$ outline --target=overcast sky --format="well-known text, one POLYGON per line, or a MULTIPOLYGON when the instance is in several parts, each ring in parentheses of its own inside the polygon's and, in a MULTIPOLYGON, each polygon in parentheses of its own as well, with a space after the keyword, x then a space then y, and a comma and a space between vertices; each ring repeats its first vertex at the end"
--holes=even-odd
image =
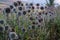
MULTIPOLYGON (((31 2, 35 3, 46 4, 46 0, 23 0, 21 1, 31 2)), ((15 1, 18 1, 16 0, 0 0, 0 2, 5 2, 10 4, 15 1)), ((55 4, 56 3, 60 4, 60 0, 55 0, 55 4)))

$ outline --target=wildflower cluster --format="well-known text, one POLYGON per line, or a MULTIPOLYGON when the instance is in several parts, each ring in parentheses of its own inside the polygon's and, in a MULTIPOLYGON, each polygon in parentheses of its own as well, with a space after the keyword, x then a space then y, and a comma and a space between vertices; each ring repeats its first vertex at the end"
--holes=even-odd
POLYGON ((6 36, 7 39, 4 40, 6 40, 10 39, 11 40, 40 40, 43 38, 40 39, 41 35, 40 33, 44 33, 45 32, 46 34, 46 29, 44 29, 45 27, 45 23, 47 23, 51 21, 55 21, 53 20, 55 17, 54 12, 48 11, 47 12, 46 7, 40 6, 40 4, 39 3, 35 4, 31 3, 25 3, 21 1, 15 1, 17 2, 13 2, 13 4, 8 7, 4 8, 3 13, 3 14, 5 17, 5 22, 6 22, 5 24, 3 20, 0 20, 0 24, 4 24, 4 27, 1 26, 0 28, 0 32, 4 32, 2 33, 7 35, 6 36), (28 38, 27 39, 27 37, 28 37, 28 38))

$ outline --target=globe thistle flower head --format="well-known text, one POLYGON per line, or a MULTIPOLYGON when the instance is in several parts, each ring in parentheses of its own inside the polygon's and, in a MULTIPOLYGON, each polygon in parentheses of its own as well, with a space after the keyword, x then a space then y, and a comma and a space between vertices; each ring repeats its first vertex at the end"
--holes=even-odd
POLYGON ((53 15, 54 13, 50 11, 48 12, 53 15))
POLYGON ((26 31, 25 28, 22 28, 22 32, 25 32, 26 31))
POLYGON ((12 28, 11 32, 15 32, 15 30, 16 29, 12 28))
POLYGON ((4 24, 4 20, 0 20, 0 24, 4 24))
POLYGON ((47 11, 45 14, 46 15, 48 15, 47 11))
POLYGON ((18 34, 18 39, 21 39, 21 34, 18 34))
POLYGON ((40 15, 41 15, 40 11, 39 14, 40 15))
POLYGON ((26 11, 23 11, 23 15, 27 14, 26 13, 26 11))
POLYGON ((36 6, 40 6, 39 2, 38 4, 37 2, 36 6))
POLYGON ((40 26, 41 25, 38 25, 38 29, 40 26))
POLYGON ((22 11, 22 7, 18 7, 19 10, 22 11))
POLYGON ((41 8, 39 7, 38 5, 37 9, 41 8))
POLYGON ((17 1, 18 5, 22 4, 21 3, 21 1, 17 1))
POLYGON ((18 16, 21 16, 21 12, 18 12, 18 16))
POLYGON ((13 4, 16 8, 18 6, 17 2, 14 2, 13 4))
POLYGON ((9 38, 12 39, 18 39, 18 35, 14 32, 9 32, 9 38))
POLYGON ((13 9, 14 8, 13 5, 10 5, 10 9, 13 9))
POLYGON ((28 26, 28 30, 31 29, 31 26, 28 26))
POLYGON ((32 25, 32 29, 35 29, 35 25, 32 25))
POLYGON ((33 7, 32 5, 32 9, 35 9, 34 5, 33 7))
POLYGON ((28 3, 24 4, 27 6, 28 6, 28 3))
POLYGON ((44 10, 44 7, 41 6, 40 9, 43 10, 44 10))
POLYGON ((33 3, 30 3, 30 6, 33 6, 33 3))
POLYGON ((30 20, 34 20, 33 17, 30 17, 30 20))
POLYGON ((27 7, 30 9, 31 9, 31 6, 27 7))
POLYGON ((3 33, 5 29, 3 26, 0 26, 0 32, 3 33))
POLYGON ((14 7, 13 12, 16 13, 17 13, 16 9, 14 7))
POLYGON ((4 27, 6 32, 9 33, 12 29, 9 25, 5 25, 4 27))
POLYGON ((28 10, 28 13, 32 12, 30 11, 32 10, 28 10))
POLYGON ((5 26, 5 30, 6 32, 9 28, 9 26, 5 26))
POLYGON ((42 18, 37 20, 39 21, 40 24, 43 20, 42 18))
POLYGON ((33 25, 37 24, 35 23, 37 22, 32 22, 33 25))
POLYGON ((52 12, 51 14, 53 15, 55 13, 52 12))
POLYGON ((7 7, 6 9, 5 7, 5 13, 10 13, 11 11, 11 9, 7 7))
POLYGON ((24 6, 23 2, 22 4, 21 2, 21 6, 24 6))

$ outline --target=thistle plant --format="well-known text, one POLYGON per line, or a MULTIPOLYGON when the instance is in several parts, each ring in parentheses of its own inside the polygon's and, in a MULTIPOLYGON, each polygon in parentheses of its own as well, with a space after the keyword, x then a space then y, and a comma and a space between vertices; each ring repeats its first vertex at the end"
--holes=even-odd
MULTIPOLYGON (((41 7, 39 3, 36 4, 36 8, 33 3, 27 4, 29 3, 26 4, 21 1, 15 1, 17 2, 13 2, 13 4, 6 8, 4 8, 3 13, 5 14, 6 20, 5 19, 6 23, 7 24, 3 25, 5 29, 4 32, 6 36, 6 40, 47 40, 47 38, 48 38, 50 34, 50 30, 48 29, 52 26, 50 25, 54 26, 54 24, 52 25, 53 24, 48 24, 50 23, 48 22, 53 23, 55 17, 54 12, 50 11, 46 11, 48 10, 46 9, 44 9, 46 8, 42 6, 41 7), (10 17, 9 16, 11 16, 11 20, 10 17), (24 6, 24 4, 25 4, 25 5, 24 6), (26 8, 27 7, 29 8, 26 8)), ((3 24, 3 21, 1 21, 0 20, 1 24, 3 24)), ((49 10, 51 9, 48 9, 49 10)), ((53 28, 54 28, 54 27, 53 26, 53 28)), ((1 27, 1 29, 2 29, 2 28, 1 27)))

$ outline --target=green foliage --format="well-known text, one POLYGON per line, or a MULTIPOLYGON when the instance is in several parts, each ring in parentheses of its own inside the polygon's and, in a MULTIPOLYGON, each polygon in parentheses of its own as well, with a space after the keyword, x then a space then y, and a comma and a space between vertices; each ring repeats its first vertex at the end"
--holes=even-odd
POLYGON ((54 0, 49 0, 49 2, 46 0, 48 6, 50 6, 54 5, 54 0))

